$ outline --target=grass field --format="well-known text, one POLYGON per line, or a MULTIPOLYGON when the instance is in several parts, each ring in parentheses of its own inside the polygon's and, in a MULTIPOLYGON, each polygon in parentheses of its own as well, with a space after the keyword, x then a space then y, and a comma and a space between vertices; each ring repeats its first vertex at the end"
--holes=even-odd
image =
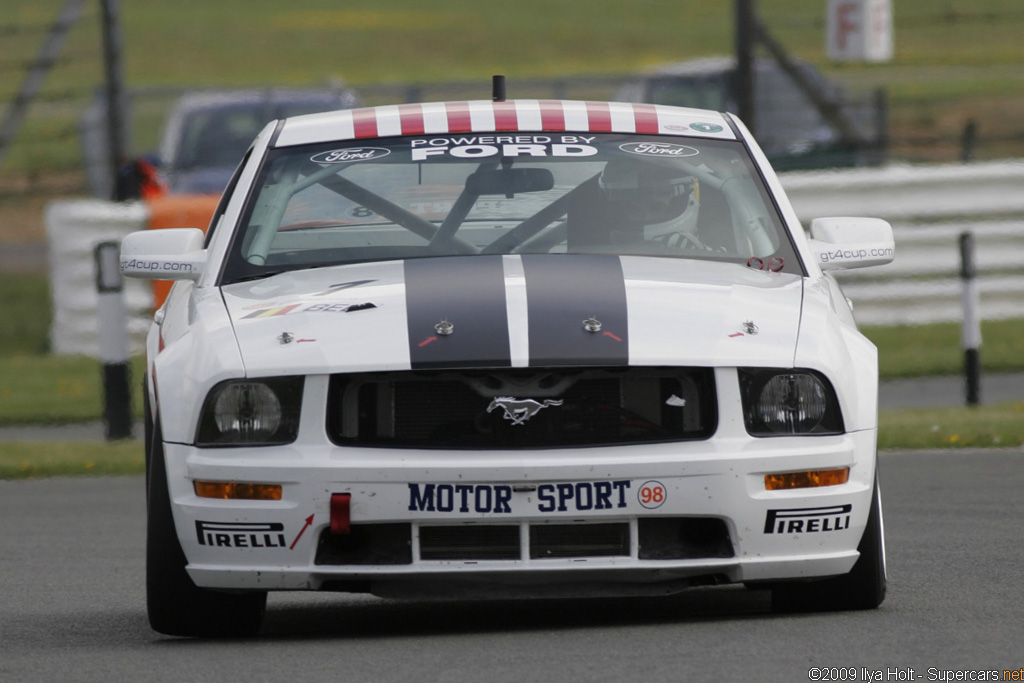
POLYGON ((128 475, 144 473, 144 451, 139 440, 125 440, 113 442, 78 442, 0 443, 0 480, 71 476, 128 475))
MULTIPOLYGON (((392 81, 441 81, 483 78, 497 71, 516 77, 629 72, 663 62, 732 52, 734 3, 681 0, 637 0, 625 6, 620 0, 522 0, 515 2, 447 0, 346 0, 305 0, 289 3, 272 0, 177 1, 137 0, 120 4, 126 81, 137 85, 315 83, 337 76, 356 84, 392 81)), ((1018 0, 894 0, 895 58, 887 64, 833 67, 850 73, 872 72, 900 87, 897 94, 999 92, 1002 79, 1024 77, 1011 69, 1022 61, 1018 38, 1024 23, 1024 8, 1018 0), (908 77, 912 68, 1004 68, 987 79, 969 79, 963 71, 930 80, 908 77)), ((770 0, 757 3, 758 11, 771 32, 799 58, 825 65, 825 3, 802 0, 770 0)), ((6 0, 4 24, 41 24, 56 17, 65 0, 6 0)), ((69 51, 94 55, 96 9, 90 5, 88 15, 71 37, 69 51)), ((38 42, 37 37, 15 33, 2 52, 24 51, 38 42)), ((54 72, 55 86, 81 81, 70 66, 54 72)))
MULTIPOLYGON (((357 86, 385 83, 428 83, 478 80, 485 98, 492 73, 507 74, 513 97, 517 78, 633 73, 658 64, 734 52, 734 2, 638 0, 625 6, 620 0, 521 0, 517 2, 442 0, 425 3, 415 0, 303 0, 286 4, 275 0, 177 1, 137 0, 120 4, 125 83, 128 88, 322 85, 343 80, 357 86)), ((974 120, 981 135, 977 158, 1024 156, 1024 54, 1018 44, 1024 25, 1024 4, 1016 0, 897 0, 893 2, 895 57, 883 64, 830 64, 825 52, 825 1, 774 0, 756 4, 767 28, 796 57, 808 61, 854 89, 886 88, 894 156, 953 161, 964 122, 974 120)), ((76 125, 65 114, 81 107, 103 81, 98 4, 89 2, 84 16, 77 24, 58 63, 46 77, 44 90, 24 129, 32 144, 14 144, 5 171, 37 172, 66 164, 78 154, 77 144, 67 132, 76 125), (68 141, 47 146, 47 139, 68 141)), ((38 52, 46 28, 65 4, 64 0, 6 0, 0 23, 0 103, 12 101, 21 81, 17 68, 38 52)), ((135 137, 149 146, 155 140, 154 130, 135 130, 135 137)))
MULTIPOLYGON (((957 374, 963 372, 964 354, 961 345, 961 326, 957 323, 940 323, 926 325, 873 327, 865 327, 861 330, 879 347, 880 375, 885 379, 904 377, 957 374)), ((1024 320, 1011 319, 998 321, 983 321, 981 355, 983 370, 989 372, 1024 371, 1024 320)))

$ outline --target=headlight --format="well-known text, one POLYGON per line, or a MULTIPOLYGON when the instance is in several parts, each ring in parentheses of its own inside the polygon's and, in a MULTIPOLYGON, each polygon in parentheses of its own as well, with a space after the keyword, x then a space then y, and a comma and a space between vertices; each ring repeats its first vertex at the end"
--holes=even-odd
POLYGON ((795 369, 739 369, 739 376, 746 429, 752 436, 798 435, 814 434, 818 435, 843 433, 844 428, 841 414, 833 388, 823 376, 811 370, 795 369))
POLYGON ((229 380, 216 385, 208 394, 202 410, 196 444, 201 446, 273 445, 291 443, 297 436, 303 386, 303 377, 284 377, 259 380, 229 380))

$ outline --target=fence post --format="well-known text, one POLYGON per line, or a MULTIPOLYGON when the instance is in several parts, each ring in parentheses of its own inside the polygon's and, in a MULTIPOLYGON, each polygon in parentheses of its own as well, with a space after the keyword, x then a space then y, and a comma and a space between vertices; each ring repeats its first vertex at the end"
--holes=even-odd
POLYGON ((876 165, 884 163, 888 158, 890 142, 889 121, 889 103, 887 91, 883 86, 874 90, 873 102, 875 121, 875 157, 871 162, 876 165))
POLYGON ((961 148, 960 161, 964 163, 970 162, 974 160, 978 136, 978 128, 975 119, 968 119, 964 126, 961 136, 961 148))
POLYGON ((964 368, 966 380, 966 403, 970 406, 978 405, 980 401, 980 348, 982 343, 980 324, 980 297, 976 279, 976 272, 974 256, 974 237, 972 232, 962 232, 959 239, 961 266, 963 316, 962 331, 962 346, 964 350, 964 368))
POLYGON ((119 178, 121 165, 126 162, 127 147, 125 133, 126 116, 123 93, 123 74, 119 11, 116 0, 100 0, 102 24, 104 65, 106 85, 105 94, 107 121, 107 142, 109 150, 109 172, 112 179, 113 197, 114 201, 123 201, 130 198, 119 178))
POLYGON ((132 436, 132 421, 129 350, 126 314, 122 296, 123 282, 120 271, 120 244, 116 241, 107 241, 95 245, 94 257, 96 267, 97 313, 99 329, 99 351, 102 364, 102 387, 104 403, 103 413, 107 440, 128 438, 132 436))
POLYGON ((4 159, 29 106, 38 93, 46 76, 54 64, 62 49, 71 29, 81 13, 85 0, 68 0, 58 19, 53 24, 39 54, 32 64, 17 94, 8 108, 0 124, 0 166, 4 159))
POLYGON ((757 39, 756 25, 757 21, 755 0, 735 0, 734 48, 737 62, 735 79, 738 114, 753 136, 757 134, 757 119, 755 89, 755 57, 754 53, 757 39))

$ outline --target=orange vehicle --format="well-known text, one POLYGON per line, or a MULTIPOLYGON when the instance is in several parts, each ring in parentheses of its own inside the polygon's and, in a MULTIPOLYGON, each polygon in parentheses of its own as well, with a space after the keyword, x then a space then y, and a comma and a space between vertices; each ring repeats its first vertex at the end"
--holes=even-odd
MULTIPOLYGON (((148 227, 152 229, 196 227, 206 230, 220 198, 218 194, 188 195, 172 195, 166 194, 145 200, 150 209, 150 219, 148 227)), ((169 280, 154 280, 152 283, 154 299, 154 311, 161 306, 173 282, 169 280)))

